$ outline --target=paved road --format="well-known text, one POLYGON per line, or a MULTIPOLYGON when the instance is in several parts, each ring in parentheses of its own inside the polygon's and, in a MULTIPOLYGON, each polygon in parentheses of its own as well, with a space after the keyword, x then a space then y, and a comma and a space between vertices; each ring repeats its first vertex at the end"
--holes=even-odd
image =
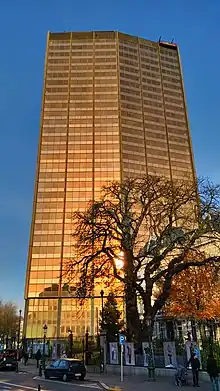
POLYGON ((99 383, 95 382, 87 381, 74 381, 65 383, 61 381, 55 380, 47 380, 43 378, 38 377, 33 377, 33 375, 21 373, 17 374, 13 372, 0 372, 0 391, 38 391, 38 385, 40 385, 42 391, 86 391, 103 390, 99 383))
MULTIPOLYGON (((29 373, 21 373, 17 374, 13 372, 0 372, 0 391, 38 391, 38 385, 40 385, 42 391, 103 391, 103 388, 98 381, 98 375, 94 375, 94 382, 92 376, 88 373, 88 381, 74 381, 65 383, 57 380, 47 380, 29 373)), ((143 377, 126 377, 123 383, 120 382, 119 376, 110 375, 108 376, 100 376, 100 381, 112 387, 119 386, 124 391, 132 391, 136 390, 141 391, 177 391, 178 389, 174 384, 173 378, 158 378, 156 383, 149 382, 143 377)), ((201 382, 201 391, 211 391, 211 384, 206 382, 201 382)), ((187 388, 188 391, 195 389, 190 385, 187 388)))

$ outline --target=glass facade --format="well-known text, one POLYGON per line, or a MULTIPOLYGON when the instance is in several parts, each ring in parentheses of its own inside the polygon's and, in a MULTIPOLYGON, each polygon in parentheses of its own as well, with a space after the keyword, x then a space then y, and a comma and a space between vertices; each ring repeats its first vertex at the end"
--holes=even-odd
POLYGON ((153 42, 115 32, 86 32, 84 33, 48 33, 44 78, 44 87, 41 118, 41 126, 34 201, 25 292, 26 307, 25 312, 24 330, 26 338, 41 338, 43 333, 43 323, 48 325, 48 338, 58 338, 67 337, 70 327, 76 337, 82 335, 87 328, 92 335, 98 332, 98 318, 101 305, 100 293, 101 285, 95 288, 94 297, 81 305, 76 299, 72 298, 62 277, 65 260, 73 256, 71 238, 71 213, 75 210, 84 210, 89 202, 99 198, 102 185, 111 180, 120 180, 128 176, 139 176, 147 173, 155 175, 165 175, 172 179, 190 177, 195 175, 178 48, 174 45, 160 42, 153 42))

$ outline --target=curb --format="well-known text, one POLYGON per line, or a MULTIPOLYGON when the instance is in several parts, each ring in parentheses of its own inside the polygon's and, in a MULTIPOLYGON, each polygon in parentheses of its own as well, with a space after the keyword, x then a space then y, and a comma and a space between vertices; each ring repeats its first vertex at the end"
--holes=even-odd
POLYGON ((112 387, 110 387, 103 382, 101 381, 97 382, 106 390, 111 391, 119 391, 123 390, 118 386, 112 387))
POLYGON ((102 381, 98 381, 98 383, 104 388, 102 389, 109 390, 110 390, 110 387, 103 382, 102 381))

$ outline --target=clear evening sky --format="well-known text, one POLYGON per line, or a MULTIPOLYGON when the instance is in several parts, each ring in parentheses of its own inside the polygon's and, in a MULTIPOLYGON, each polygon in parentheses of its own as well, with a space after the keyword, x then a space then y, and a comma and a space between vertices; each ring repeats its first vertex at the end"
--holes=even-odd
POLYGON ((220 138, 220 22, 220 0, 158 0, 154 2, 149 0, 13 0, 0 0, 0 34, 1 38, 0 65, 0 131, 1 135, 0 172, 0 297, 5 300, 10 299, 23 306, 23 291, 31 216, 39 126, 45 48, 47 31, 116 30, 154 40, 161 38, 170 42, 173 38, 180 46, 190 123, 197 170, 198 175, 207 176, 220 183, 220 160, 219 156, 220 138))

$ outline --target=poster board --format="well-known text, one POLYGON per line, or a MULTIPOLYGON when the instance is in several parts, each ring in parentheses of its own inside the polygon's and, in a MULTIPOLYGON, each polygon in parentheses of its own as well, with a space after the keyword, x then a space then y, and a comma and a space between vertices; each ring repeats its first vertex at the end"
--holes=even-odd
POLYGON ((118 354, 118 343, 116 342, 113 342, 109 343, 109 350, 110 360, 110 364, 117 364, 119 363, 118 354))
POLYGON ((173 341, 169 342, 164 342, 163 345, 164 355, 165 367, 168 368, 176 368, 177 366, 176 351, 175 342, 173 341))
POLYGON ((134 344, 132 343, 125 342, 124 348, 125 354, 125 365, 135 365, 135 361, 134 348, 134 344))
POLYGON ((55 360, 57 359, 57 347, 56 343, 53 343, 52 350, 52 359, 55 360))
POLYGON ((144 366, 147 367, 154 364, 153 345, 148 342, 142 342, 142 346, 144 361, 144 366))

